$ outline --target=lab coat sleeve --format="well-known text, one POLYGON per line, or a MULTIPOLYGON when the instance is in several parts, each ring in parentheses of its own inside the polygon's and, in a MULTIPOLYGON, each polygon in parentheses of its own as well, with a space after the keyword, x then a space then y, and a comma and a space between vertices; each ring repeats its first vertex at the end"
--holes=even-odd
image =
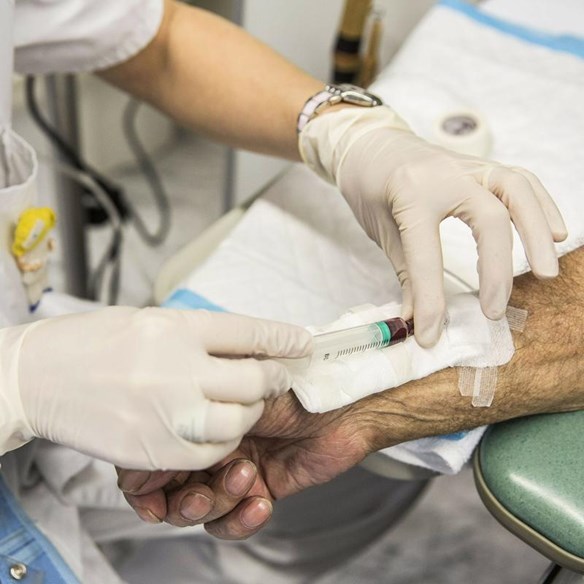
POLYGON ((18 0, 16 4, 15 27, 15 70, 21 73, 34 74, 93 71, 107 68, 127 60, 142 50, 155 36, 161 24, 164 8, 164 0, 18 0))

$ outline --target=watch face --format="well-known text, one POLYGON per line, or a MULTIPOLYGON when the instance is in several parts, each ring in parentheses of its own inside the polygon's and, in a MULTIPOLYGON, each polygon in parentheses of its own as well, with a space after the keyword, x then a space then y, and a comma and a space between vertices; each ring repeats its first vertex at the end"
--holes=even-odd
POLYGON ((370 107, 382 105, 382 100, 373 94, 372 94, 357 86, 347 84, 340 86, 343 90, 341 94, 342 100, 343 102, 366 107, 370 107))

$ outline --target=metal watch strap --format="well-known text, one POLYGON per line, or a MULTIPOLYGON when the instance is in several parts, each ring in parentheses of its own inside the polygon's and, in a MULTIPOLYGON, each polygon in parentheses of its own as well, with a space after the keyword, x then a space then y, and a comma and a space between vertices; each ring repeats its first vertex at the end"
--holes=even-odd
POLYGON ((300 133, 307 123, 319 114, 324 108, 341 103, 347 103, 363 107, 375 107, 383 104, 382 100, 376 96, 359 87, 347 84, 337 85, 327 84, 324 90, 317 93, 307 100, 297 119, 297 132, 300 133))

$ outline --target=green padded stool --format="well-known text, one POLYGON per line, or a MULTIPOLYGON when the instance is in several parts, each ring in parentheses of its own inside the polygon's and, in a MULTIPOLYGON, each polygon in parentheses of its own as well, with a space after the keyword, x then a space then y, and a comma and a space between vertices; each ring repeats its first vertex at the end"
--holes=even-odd
POLYGON ((498 424, 489 428, 475 454, 474 461, 474 475, 479 494, 486 507, 501 524, 555 563, 544 582, 584 582, 584 578, 576 574, 584 574, 584 411, 578 412, 532 416, 498 424), (554 572, 564 575, 555 579, 554 572))

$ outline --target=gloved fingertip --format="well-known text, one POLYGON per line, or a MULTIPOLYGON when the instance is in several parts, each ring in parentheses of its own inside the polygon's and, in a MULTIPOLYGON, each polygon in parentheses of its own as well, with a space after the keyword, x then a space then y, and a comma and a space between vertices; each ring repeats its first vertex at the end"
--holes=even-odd
POLYGON ((479 297, 483 314, 490 320, 500 320, 504 317, 507 310, 507 304, 511 295, 511 285, 507 290, 507 286, 497 286, 494 291, 489 292, 481 290, 479 294, 479 297))
POLYGON ((562 242, 566 240, 568 236, 568 232, 566 228, 561 229, 557 229, 553 230, 552 234, 553 238, 553 241, 557 243, 562 242))
POLYGON ((506 312, 506 307, 503 308, 499 307, 490 307, 483 310, 483 314, 490 320, 497 321, 504 317, 506 312))
POLYGON ((431 348, 438 342, 442 333, 444 324, 444 318, 442 314, 439 318, 428 324, 421 326, 420 327, 416 321, 415 326, 415 339, 420 346, 424 348, 431 348))
POLYGON ((554 256, 549 258, 547 262, 540 262, 536 265, 532 265, 532 272, 537 278, 542 280, 556 278, 559 274, 559 263, 557 257, 554 256))
POLYGON ((499 320, 505 316, 508 300, 510 296, 510 290, 506 292, 505 287, 500 286, 495 294, 480 293, 480 303, 483 314, 490 320, 499 320))
POLYGON ((533 271, 533 272, 537 279, 544 280, 553 279, 559 275, 559 268, 553 271, 551 270, 541 271, 533 271))
POLYGON ((479 290, 479 297, 481 309, 484 315, 491 320, 499 320, 505 316, 509 299, 511 295, 513 282, 511 274, 508 279, 504 279, 496 282, 485 282, 484 279, 479 290))

